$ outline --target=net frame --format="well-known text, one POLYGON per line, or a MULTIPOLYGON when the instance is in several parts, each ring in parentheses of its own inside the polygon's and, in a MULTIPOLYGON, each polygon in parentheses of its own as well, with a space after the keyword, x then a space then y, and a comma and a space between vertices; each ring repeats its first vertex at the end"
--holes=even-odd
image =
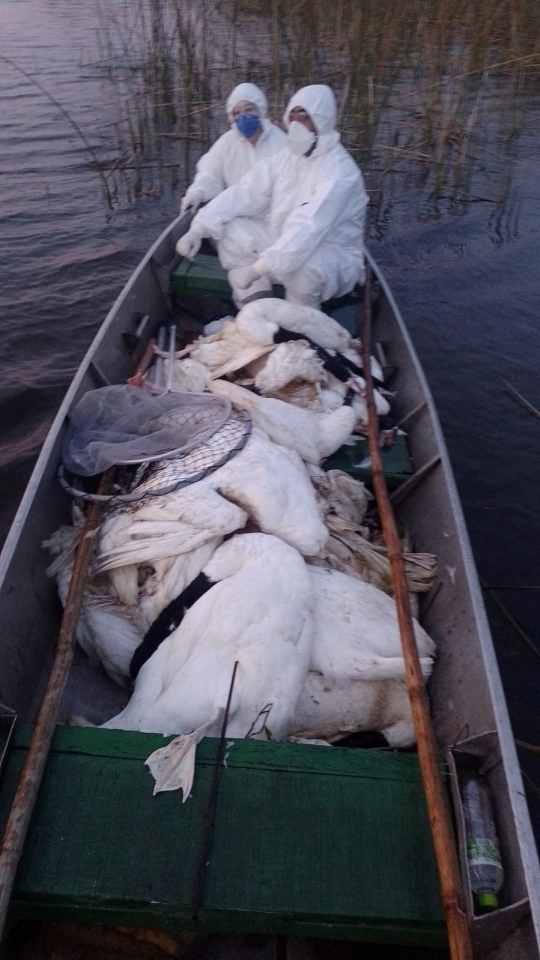
POLYGON ((63 466, 75 476, 95 476, 111 466, 130 466, 179 457, 193 449, 216 433, 231 415, 232 405, 229 400, 206 393, 179 393, 172 391, 153 397, 144 389, 127 385, 113 385, 86 392, 70 413, 62 450, 63 466))
MULTIPOLYGON (((251 434, 252 428, 252 419, 247 410, 232 404, 231 416, 240 422, 242 428, 234 444, 220 457, 210 465, 184 479, 180 479, 167 486, 155 490, 133 491, 128 493, 97 494, 85 490, 73 483, 81 482, 82 477, 70 473, 62 462, 58 471, 58 479, 63 489, 71 496, 77 500, 89 503, 98 503, 112 506, 135 503, 148 499, 164 496, 204 479, 226 463, 244 448, 251 434)), ((216 431, 212 436, 201 443, 201 447, 207 444, 209 439, 213 439, 220 431, 216 431)), ((188 456, 193 451, 185 451, 184 456, 188 456)), ((162 458, 163 461, 182 458, 162 458)), ((227 426, 227 420, 221 429, 227 426)))

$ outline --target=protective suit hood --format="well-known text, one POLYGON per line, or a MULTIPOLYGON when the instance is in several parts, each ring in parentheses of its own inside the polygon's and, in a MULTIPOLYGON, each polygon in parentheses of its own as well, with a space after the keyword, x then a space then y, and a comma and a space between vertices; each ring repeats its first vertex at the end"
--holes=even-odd
POLYGON ((226 101, 226 111, 229 122, 233 123, 232 112, 237 103, 244 100, 254 104, 257 108, 259 112, 259 116, 263 119, 267 117, 267 100, 265 95, 260 88, 249 82, 238 84, 233 90, 226 101))
POLYGON ((291 110, 295 107, 300 107, 307 111, 316 128, 319 137, 334 133, 337 119, 337 108, 333 91, 326 85, 309 85, 296 92, 288 103, 283 119, 284 127, 288 130, 289 122, 288 118, 291 110))

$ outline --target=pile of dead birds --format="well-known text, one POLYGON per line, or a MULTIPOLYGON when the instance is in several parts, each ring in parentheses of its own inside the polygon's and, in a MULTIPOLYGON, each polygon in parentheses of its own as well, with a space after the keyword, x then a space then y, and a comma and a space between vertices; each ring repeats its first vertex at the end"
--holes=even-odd
MULTIPOLYGON (((324 461, 366 427, 367 415, 358 347, 344 328, 320 311, 268 298, 246 305, 235 318, 226 318, 184 350, 166 357, 169 390, 181 393, 209 393, 230 401, 230 417, 214 435, 186 454, 152 461, 130 484, 131 502, 113 502, 105 513, 95 545, 77 631, 78 644, 121 686, 135 685, 127 707, 103 726, 178 736, 147 760, 159 790, 182 788, 186 799, 192 786, 195 747, 203 736, 218 736, 230 693, 227 736, 334 742, 361 729, 380 731, 392 747, 411 746, 414 736, 388 558, 378 530, 367 518, 372 498, 365 486, 341 470, 324 470, 324 461), (220 438, 237 436, 242 428, 243 438, 226 458, 216 452, 220 438), (185 483, 195 457, 202 455, 212 466, 185 483)), ((49 568, 64 602, 84 515, 75 505, 73 526, 59 528, 45 545, 55 558, 49 568)), ((403 547, 411 598, 430 588, 435 575, 435 557, 413 553, 405 537, 403 547)), ((415 634, 424 674, 429 677, 435 644, 415 620, 415 634)), ((380 366, 371 360, 379 415, 389 412, 380 366)), ((155 391, 150 374, 147 386, 124 388, 155 391)))

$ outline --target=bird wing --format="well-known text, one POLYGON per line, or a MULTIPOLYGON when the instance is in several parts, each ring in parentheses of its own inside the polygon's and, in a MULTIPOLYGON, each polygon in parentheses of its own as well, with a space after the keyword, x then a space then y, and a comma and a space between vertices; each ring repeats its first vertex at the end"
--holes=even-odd
POLYGON ((263 432, 255 428, 244 450, 214 473, 213 479, 224 497, 228 497, 245 509, 263 533, 272 534, 279 537, 305 555, 317 554, 326 540, 327 531, 320 518, 314 491, 304 464, 296 453, 269 440, 263 432))
POLYGON ((167 496, 150 501, 144 508, 132 515, 130 527, 122 524, 118 531, 118 540, 114 536, 115 531, 112 523, 109 527, 105 546, 102 538, 97 560, 97 571, 101 572, 129 564, 150 563, 158 559, 187 553, 200 547, 217 536, 224 536, 244 526, 248 515, 237 505, 228 501, 204 481, 171 495, 171 502, 165 506, 159 501, 168 500, 167 496))
POLYGON ((304 334, 316 343, 326 349, 345 350, 351 343, 351 336, 345 328, 331 317, 316 309, 273 298, 264 298, 245 305, 236 317, 238 328, 249 337, 255 337, 257 328, 261 330, 261 339, 264 334, 268 337, 273 325, 275 333, 278 326, 300 334, 304 334))
MULTIPOLYGON (((404 665, 395 601, 372 585, 337 571, 310 566, 309 571, 314 595, 315 633, 310 667, 337 681, 352 679, 403 679, 404 665)), ((435 649, 433 641, 415 620, 415 635, 420 656, 426 660, 424 667, 428 668, 435 649)))

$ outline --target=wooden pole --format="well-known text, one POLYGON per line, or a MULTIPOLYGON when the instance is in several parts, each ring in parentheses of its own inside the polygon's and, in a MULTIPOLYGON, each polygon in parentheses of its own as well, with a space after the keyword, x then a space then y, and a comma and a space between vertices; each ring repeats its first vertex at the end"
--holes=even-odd
POLYGON ((154 355, 155 339, 151 339, 148 343, 137 371, 133 376, 128 378, 127 383, 132 386, 142 387, 144 382, 144 376, 150 365, 154 355))
POLYGON ((429 705, 416 644, 401 546, 386 484, 379 445, 378 426, 370 364, 371 314, 371 270, 367 264, 362 330, 361 329, 363 373, 366 383, 366 399, 368 414, 368 436, 374 488, 385 542, 391 567, 393 586, 405 665, 407 685, 414 723, 419 758, 440 879, 441 893, 447 923, 451 960, 472 960, 473 955, 467 920, 463 908, 464 898, 453 833, 440 770, 434 733, 429 710, 429 705))
MULTIPOLYGON (((89 510, 75 556, 74 565, 57 643, 53 665, 24 766, 10 812, 0 851, 0 941, 3 933, 16 872, 47 759, 56 724, 58 713, 74 652, 74 634, 78 622, 88 567, 103 507, 102 503, 93 503, 89 510)), ((115 468, 110 468, 103 476, 98 489, 98 493, 105 493, 115 468)))
MULTIPOLYGON (((0 849, 0 942, 3 934, 16 872, 45 767, 65 686, 73 658, 75 630, 78 622, 90 559, 104 504, 94 502, 90 507, 77 548, 53 663, 43 700, 40 708, 29 749, 13 802, 0 849)), ((116 468, 111 466, 101 477, 97 493, 104 495, 109 487, 116 468)), ((153 349, 148 345, 136 375, 143 375, 152 360, 153 349)))

